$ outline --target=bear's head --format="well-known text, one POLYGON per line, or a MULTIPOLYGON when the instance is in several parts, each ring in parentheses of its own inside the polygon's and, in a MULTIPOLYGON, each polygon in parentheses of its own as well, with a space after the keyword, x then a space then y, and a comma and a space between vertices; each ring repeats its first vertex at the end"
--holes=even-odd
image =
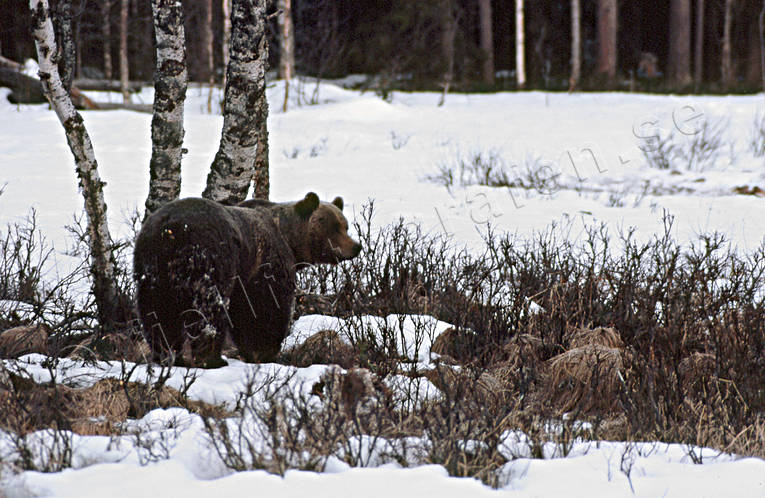
POLYGON ((295 203, 294 210, 305 223, 304 235, 306 239, 302 245, 303 252, 297 256, 305 263, 333 263, 354 258, 361 252, 362 246, 351 238, 348 234, 348 222, 342 212, 343 206, 343 201, 341 197, 336 197, 331 203, 321 202, 315 193, 310 192, 302 200, 295 203))

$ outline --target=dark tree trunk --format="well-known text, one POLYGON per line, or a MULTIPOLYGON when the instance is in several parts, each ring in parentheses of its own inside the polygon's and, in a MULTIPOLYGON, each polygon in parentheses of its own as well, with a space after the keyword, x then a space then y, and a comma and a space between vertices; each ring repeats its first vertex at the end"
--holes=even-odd
POLYGON ((212 20, 212 0, 202 0, 201 4, 203 11, 203 20, 201 34, 201 49, 203 62, 202 81, 208 82, 209 86, 207 105, 207 112, 212 113, 212 96, 214 81, 213 31, 212 20))
POLYGON ((763 2, 762 9, 760 10, 758 22, 759 26, 760 48, 760 63, 762 75, 762 90, 765 91, 765 0, 763 2))
POLYGON ((152 0, 151 4, 152 8, 157 49, 157 65, 155 75, 155 91, 151 129, 152 139, 152 154, 150 164, 150 183, 149 194, 145 204, 147 215, 155 211, 164 204, 179 197, 181 184, 181 170, 182 148, 184 133, 183 121, 185 96, 187 87, 187 76, 183 11, 181 3, 176 0, 152 0))
POLYGON ((734 81, 732 62, 731 39, 732 24, 734 0, 725 0, 725 4, 724 27, 722 45, 721 70, 721 74, 723 87, 727 89, 731 87, 734 81))
POLYGON ((88 242, 91 254, 91 273, 93 280, 93 290, 100 323, 103 329, 109 330, 114 328, 119 308, 118 292, 114 272, 115 264, 106 215, 106 206, 103 193, 103 184, 98 173, 97 164, 92 145, 81 116, 76 111, 70 97, 64 88, 56 65, 53 61, 56 53, 56 43, 47 0, 30 0, 30 8, 32 15, 32 31, 37 49, 40 81, 45 93, 64 128, 69 147, 74 157, 80 186, 85 202, 85 210, 88 220, 88 242))
POLYGON ((613 81, 616 75, 617 65, 617 41, 618 19, 618 11, 617 0, 598 0, 598 16, 597 20, 598 44, 597 72, 606 77, 609 81, 613 81))
MULTIPOLYGON (((227 204, 235 204, 245 199, 251 182, 256 175, 256 153, 259 143, 267 140, 265 129, 268 109, 265 97, 265 76, 268 52, 265 27, 266 9, 266 0, 234 0, 232 6, 232 25, 230 57, 227 73, 224 108, 224 120, 219 149, 212 163, 203 197, 227 204)), ((268 160, 261 155, 262 162, 258 166, 257 176, 261 184, 260 188, 267 184, 264 179, 268 177, 268 160)), ((260 143, 261 153, 268 150, 264 143, 260 143)))
POLYGON ((694 65, 695 76, 694 76, 696 92, 698 91, 703 83, 704 46, 704 39, 705 25, 704 20, 705 0, 697 0, 696 7, 696 23, 694 65))
POLYGON ((129 0, 120 0, 120 26, 119 49, 121 90, 123 97, 123 103, 130 103, 129 80, 128 49, 128 14, 129 0))
POLYGON ((103 64, 104 76, 107 80, 112 79, 113 75, 111 52, 111 22, 110 18, 111 4, 111 0, 102 0, 102 20, 103 64))
POLYGON ((72 0, 57 0, 54 16, 56 21, 55 26, 57 42, 60 50, 59 69, 63 85, 67 92, 70 91, 74 77, 77 56, 74 35, 72 9, 72 0))
POLYGON ((493 36, 492 13, 491 0, 479 0, 479 14, 480 36, 480 43, 484 58, 483 65, 483 82, 489 84, 494 84, 494 59, 493 36))
POLYGON ((762 69, 761 65, 762 57, 760 50, 760 41, 759 18, 760 9, 758 5, 752 4, 751 15, 747 16, 749 20, 748 47, 747 83, 753 87, 759 87, 761 83, 762 69))
POLYGON ((691 37, 691 4, 690 0, 671 0, 670 9, 669 47, 668 68, 668 75, 672 83, 681 87, 687 86, 691 81, 691 53, 690 49, 691 37))
POLYGON ((581 0, 571 0, 571 29, 572 33, 571 54, 571 74, 570 78, 569 91, 574 91, 579 88, 581 73, 581 0))
POLYGON ((441 106, 445 103, 445 99, 454 78, 455 52, 456 24, 453 8, 453 0, 442 0, 440 5, 441 9, 441 51, 444 63, 443 85, 443 91, 438 105, 441 106))

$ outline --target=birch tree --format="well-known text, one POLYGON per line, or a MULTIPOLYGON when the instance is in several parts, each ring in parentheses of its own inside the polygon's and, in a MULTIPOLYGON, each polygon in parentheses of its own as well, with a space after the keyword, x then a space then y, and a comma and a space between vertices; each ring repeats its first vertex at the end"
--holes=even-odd
POLYGON ((255 181, 255 193, 261 196, 267 195, 269 188, 266 123, 268 108, 265 96, 265 76, 267 60, 267 45, 265 25, 266 11, 266 0, 234 0, 232 4, 231 21, 232 26, 230 56, 227 72, 224 107, 224 120, 219 149, 212 163, 203 197, 226 204, 235 204, 245 199, 251 182, 255 181), (257 151, 261 154, 257 173, 255 163, 257 151))
POLYGON ((574 91, 579 88, 581 73, 581 0, 571 0, 571 29, 572 33, 571 40, 571 71, 569 91, 574 91))
POLYGON ((208 91, 207 108, 208 113, 212 113, 212 97, 214 82, 214 57, 213 42, 214 36, 212 22, 212 0, 202 0, 203 19, 202 26, 201 38, 202 58, 204 63, 203 70, 202 79, 207 81, 209 85, 208 91))
POLYGON ((59 67, 61 79, 64 87, 67 92, 71 91, 77 57, 76 46, 74 36, 72 8, 72 0, 57 0, 54 15, 56 22, 54 29, 57 38, 60 52, 59 61, 59 67))
POLYGON ((285 90, 282 111, 287 112, 288 104, 290 81, 294 75, 295 58, 294 53, 295 42, 292 15, 291 0, 278 0, 277 7, 280 12, 277 20, 279 29, 280 52, 278 77, 284 81, 285 90))
POLYGON ((438 106, 442 106, 445 102, 451 83, 454 77, 455 55, 455 45, 457 22, 454 12, 453 0, 441 0, 440 4, 441 10, 441 50, 444 63, 444 71, 442 87, 443 90, 439 101, 438 106))
POLYGON ((164 204, 179 197, 181 185, 181 170, 182 148, 184 133, 183 123, 185 95, 187 88, 187 71, 183 14, 182 4, 176 0, 151 0, 157 52, 157 64, 155 74, 155 90, 151 128, 152 144, 152 154, 150 162, 150 181, 149 194, 145 204, 147 215, 155 211, 164 204))
POLYGON ((88 223, 87 231, 91 260, 90 270, 93 281, 93 289, 98 315, 102 329, 113 329, 118 309, 118 293, 114 274, 115 263, 111 245, 111 237, 108 228, 102 182, 98 172, 97 163, 91 141, 80 115, 76 110, 62 82, 57 65, 57 50, 48 0, 30 0, 32 31, 38 56, 39 76, 44 92, 64 129, 69 147, 74 157, 79 184, 84 198, 84 205, 88 223))
POLYGON ((230 17, 231 13, 231 0, 221 0, 223 22, 222 35, 222 64, 224 69, 222 85, 225 89, 227 80, 226 77, 229 60, 229 53, 231 33, 231 21, 230 17))
POLYGON ((516 71, 518 88, 521 89, 525 88, 526 81, 525 60, 525 34, 524 11, 524 0, 516 0, 516 14, 515 18, 516 22, 516 71))

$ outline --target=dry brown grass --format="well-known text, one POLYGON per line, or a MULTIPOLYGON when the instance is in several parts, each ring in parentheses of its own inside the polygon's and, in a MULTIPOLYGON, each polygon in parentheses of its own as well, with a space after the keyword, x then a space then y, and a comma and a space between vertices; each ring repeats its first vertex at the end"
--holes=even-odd
POLYGON ((561 413, 573 411, 580 413, 610 413, 619 409, 619 392, 622 386, 620 375, 624 368, 624 352, 616 348, 611 348, 597 344, 593 344, 572 349, 549 360, 548 396, 561 413))
POLYGON ((568 336, 569 348, 571 349, 583 347, 590 345, 601 345, 610 348, 615 348, 619 349, 624 347, 624 343, 618 331, 611 327, 597 327, 595 328, 574 328, 568 336))
POLYGON ((282 358, 290 364, 300 367, 309 366, 315 364, 336 364, 344 368, 349 368, 358 363, 355 349, 342 340, 337 332, 333 330, 322 330, 311 336, 302 344, 298 345, 282 354, 282 358))

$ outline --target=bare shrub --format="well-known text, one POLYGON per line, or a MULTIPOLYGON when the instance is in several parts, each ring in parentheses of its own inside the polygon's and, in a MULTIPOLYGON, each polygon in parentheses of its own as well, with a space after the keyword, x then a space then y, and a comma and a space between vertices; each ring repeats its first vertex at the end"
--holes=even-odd
POLYGON ((759 158, 765 156, 765 114, 758 114, 755 116, 750 138, 749 146, 750 150, 754 156, 759 158))
POLYGON ((650 141, 640 147, 649 166, 658 169, 670 170, 705 171, 714 167, 724 145, 725 133, 729 123, 723 119, 713 120, 705 118, 698 130, 694 130, 690 133, 676 133, 675 128, 668 132, 651 137, 650 141))

